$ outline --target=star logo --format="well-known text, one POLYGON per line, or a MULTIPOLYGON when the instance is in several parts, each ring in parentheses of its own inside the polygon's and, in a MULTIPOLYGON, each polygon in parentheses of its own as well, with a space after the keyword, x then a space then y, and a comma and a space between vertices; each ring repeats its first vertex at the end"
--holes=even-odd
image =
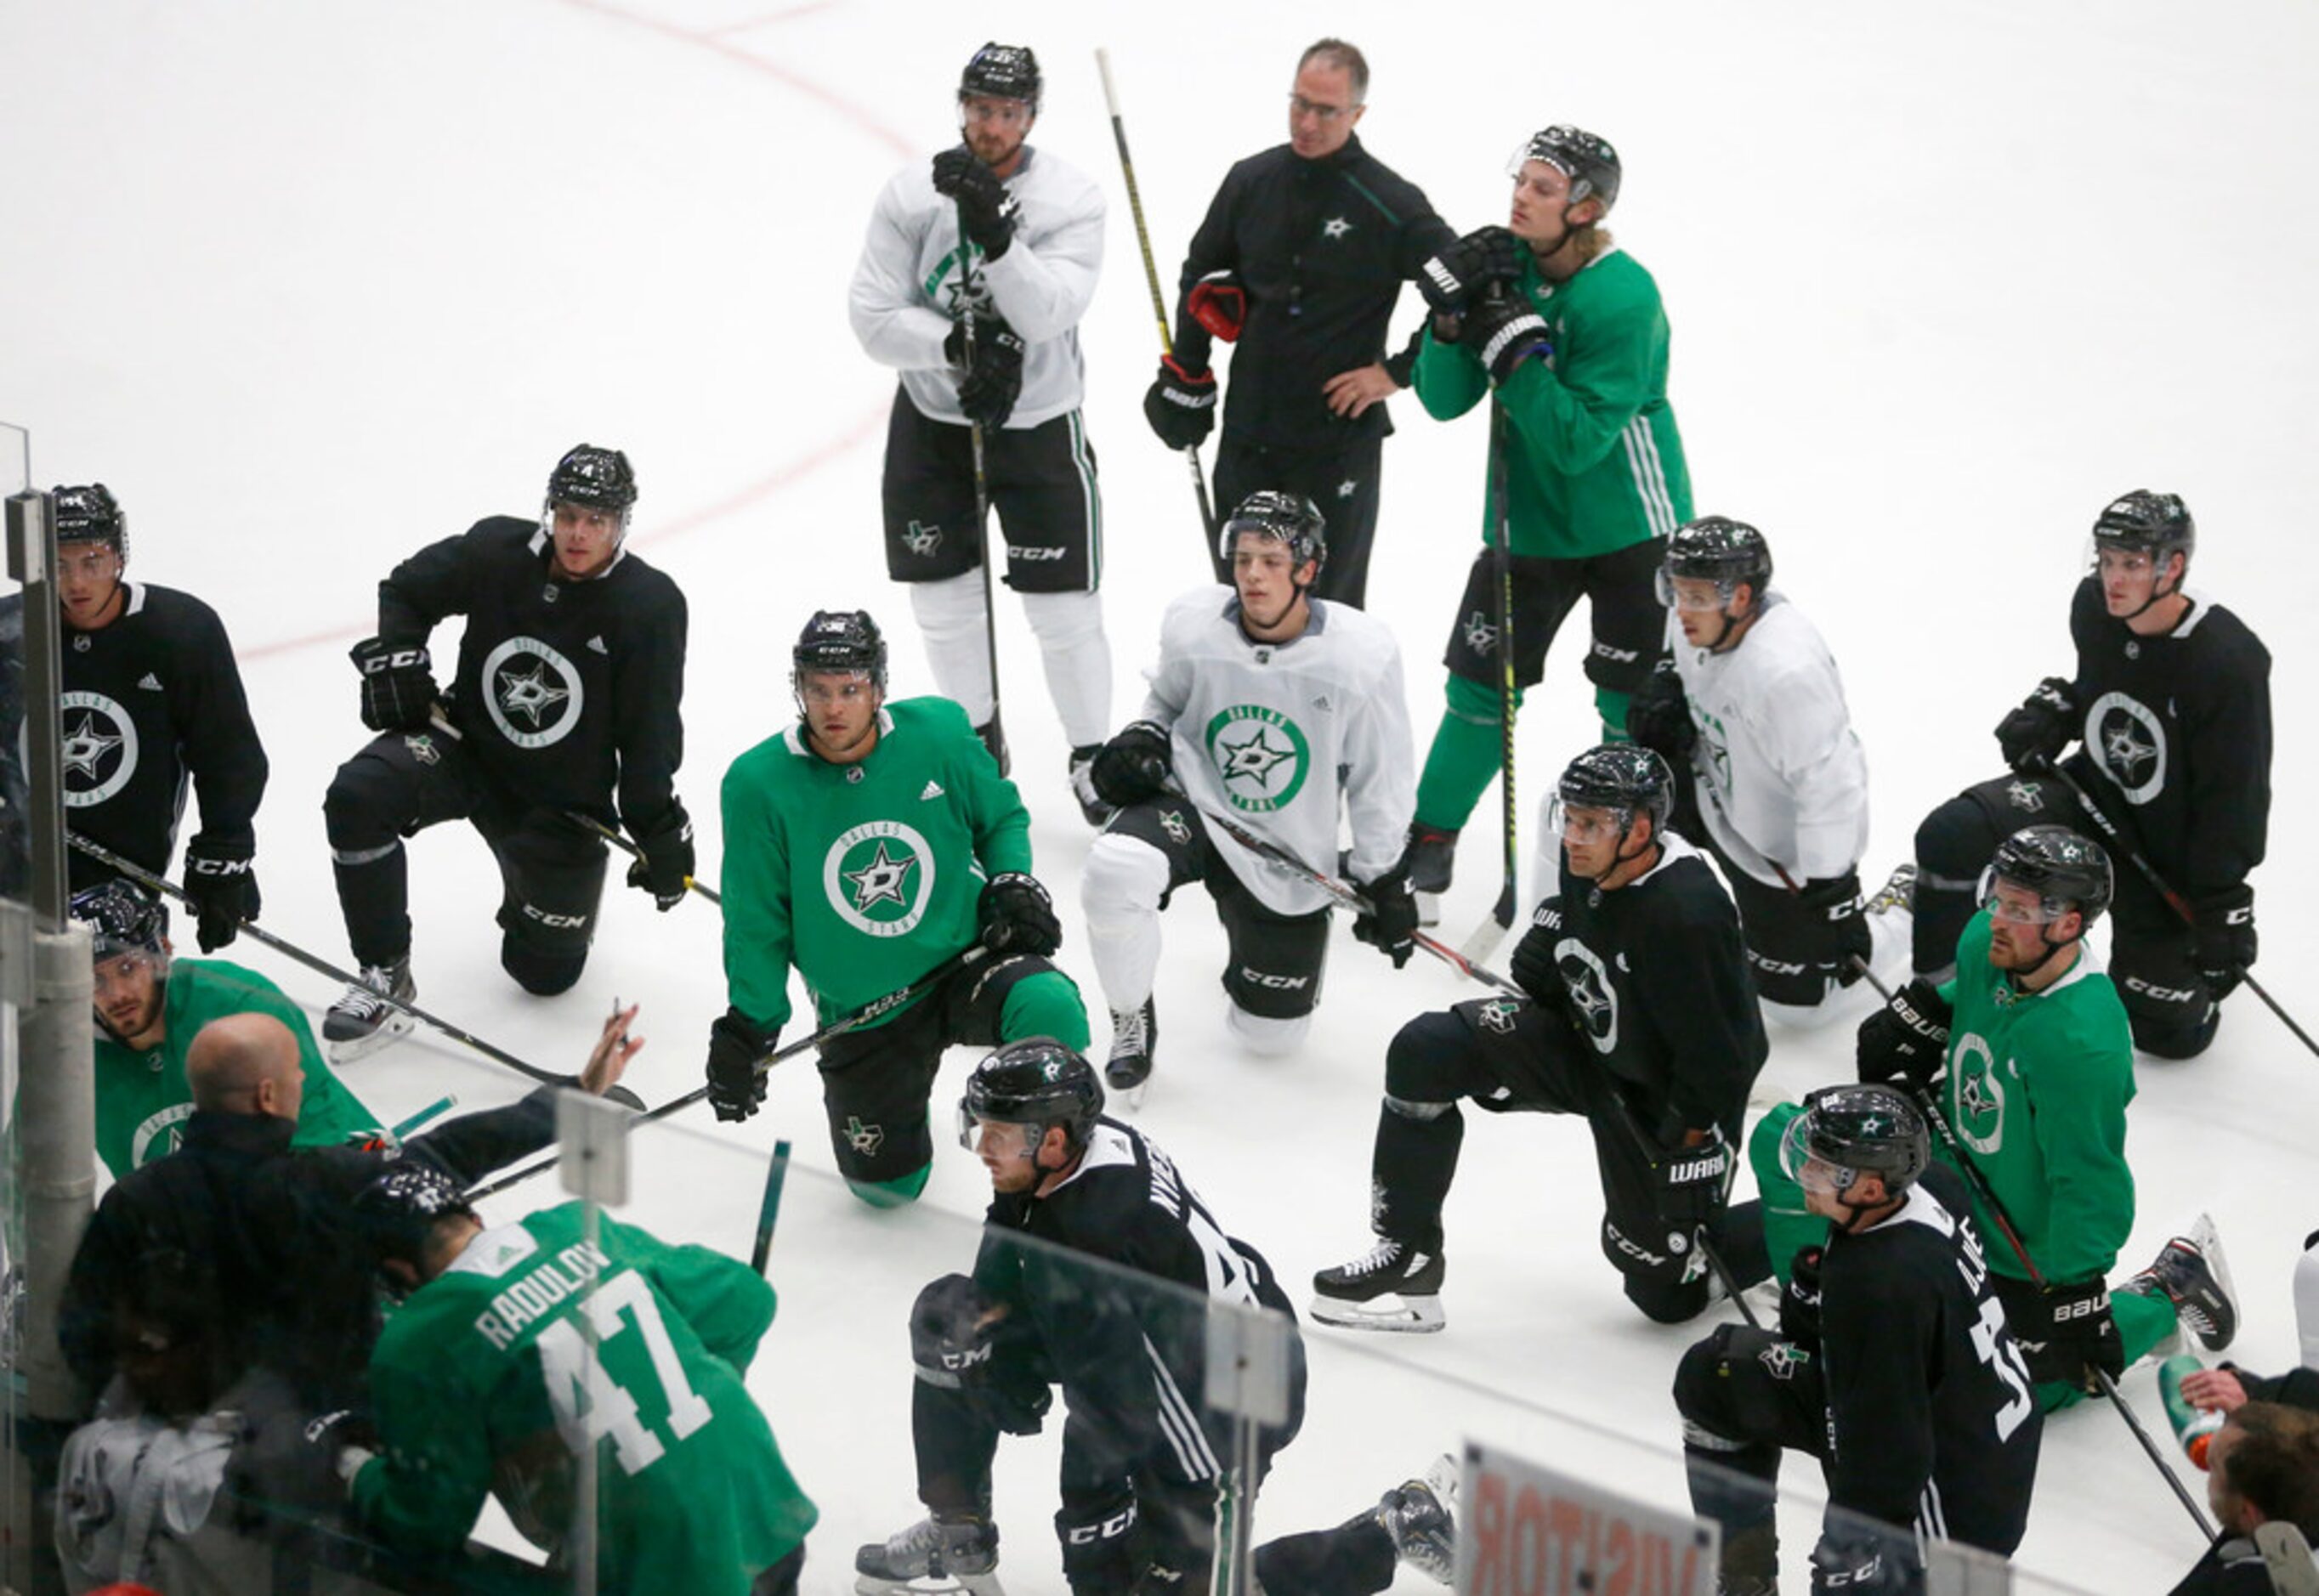
POLYGON ((2006 789, 2008 802, 2016 808, 2027 813, 2040 813, 2044 807, 2044 794, 2039 785, 2017 779, 2009 782, 2006 789))
POLYGON ((541 726, 544 713, 570 696, 566 690, 547 679, 547 668, 544 661, 535 661, 528 673, 504 670, 498 678, 500 703, 508 716, 523 716, 535 731, 541 726))
POLYGON ((1581 967, 1577 969, 1566 969, 1564 972, 1566 987, 1583 1024, 1591 1034, 1601 1035, 1603 1030, 1602 1022, 1611 1014, 1612 1005, 1608 996, 1597 983, 1592 971, 1581 967))
POLYGON ((407 750, 420 764, 430 766, 439 763, 440 755, 430 733, 406 734, 404 740, 407 750))
POLYGON ((1188 844, 1192 838, 1191 829, 1181 812, 1172 809, 1160 811, 1159 819, 1163 831, 1172 843, 1179 846, 1188 844))
POLYGON ((1764 1348, 1757 1356, 1773 1379, 1783 1382, 1791 1380, 1797 1369, 1809 1362, 1809 1354, 1785 1341, 1773 1341, 1764 1348))
POLYGON ((1618 992, 1601 957, 1576 936, 1565 936, 1554 945, 1554 960, 1579 1026, 1599 1055, 1615 1053, 1620 1042, 1618 992))
POLYGON ((1357 493, 1358 485, 1355 479, 1344 479, 1336 490, 1336 496, 1341 500, 1349 500, 1357 493))
POLYGON ((1226 781, 1244 777, 1252 777, 1262 782, 1279 763, 1293 757, 1291 751, 1275 746, 1267 740, 1265 728, 1259 725, 1240 744, 1219 742, 1219 747, 1226 756, 1221 768, 1226 781))
POLYGON ((97 780, 101 762, 122 745, 123 739, 98 723, 95 713, 86 713, 65 735, 61 749, 66 774, 97 780))
POLYGON ((854 1151, 865 1157, 874 1157, 882 1145, 885 1136, 882 1127, 876 1124, 866 1124, 857 1116, 849 1116, 844 1133, 849 1144, 854 1151))
POLYGON ((492 649, 483 661, 478 676, 488 685, 482 700, 496 730, 511 744, 524 749, 541 749, 564 740, 579 722, 586 700, 580 671, 553 645, 528 636, 509 636, 492 649))
POLYGON ((2138 784, 2141 768, 2145 762, 2153 761, 2157 755, 2157 747, 2137 736, 2135 724, 2128 717, 2121 717, 2104 732, 2103 742, 2105 763, 2121 779, 2121 785, 2130 786, 2138 784))
POLYGON ((1344 217, 1340 215, 1326 220, 1322 230, 1324 238, 1331 240, 1341 239, 1352 230, 1352 224, 1344 217))
POLYGON ((880 903, 886 902, 907 906, 908 899, 904 888, 919 861, 907 855, 897 859, 889 854, 882 839, 878 844, 873 857, 862 870, 844 872, 846 879, 854 883, 853 907, 861 913, 880 903))
MULTIPOLYGON (((2169 732, 2155 709, 2129 694, 2113 690, 2097 699, 2086 715, 2086 744, 2127 802, 2138 806, 2148 804, 2167 789, 2169 771, 2169 732)), ((2166 706, 2170 719, 2173 715, 2173 704, 2166 706)))
POLYGON ((60 694, 61 758, 66 782, 64 801, 68 807, 81 808, 104 802, 126 787, 137 771, 140 745, 136 723, 122 704, 103 693, 75 690, 60 694))
POLYGON ((1251 814, 1272 813, 1291 803, 1301 790, 1313 759, 1308 740, 1295 720, 1277 708, 1257 704, 1237 704, 1221 711, 1208 720, 1202 738, 1226 798, 1234 807, 1251 814))
POLYGON ((1995 1110, 1997 1104, 1987 1089, 1986 1076, 1976 1073, 1967 1078, 1961 1083, 1958 1095, 1959 1108, 1964 1114, 1976 1118, 1995 1110))
POLYGON ((939 526, 926 525, 913 518, 902 538, 905 549, 913 555, 920 557, 931 557, 939 548, 943 535, 939 526))
POLYGON ((1483 1002, 1476 1009, 1476 1018, 1486 1030, 1501 1034, 1511 1034, 1514 1029, 1514 1020, 1520 1005, 1517 999, 1501 998, 1483 1002))
POLYGON ((1486 655, 1494 654, 1498 629, 1486 612, 1476 609, 1465 624, 1465 638, 1470 651, 1476 654, 1486 655))

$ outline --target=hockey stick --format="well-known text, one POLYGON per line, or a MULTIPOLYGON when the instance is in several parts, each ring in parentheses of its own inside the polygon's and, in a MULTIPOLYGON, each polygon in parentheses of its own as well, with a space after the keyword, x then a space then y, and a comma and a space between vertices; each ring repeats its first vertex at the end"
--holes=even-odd
MULTIPOLYGON (((1164 356, 1172 355, 1172 339, 1164 297, 1147 230, 1143 211, 1105 48, 1097 47, 1096 54, 1164 356)), ((1212 547, 1218 527, 1197 445, 1181 450, 1188 465, 1205 535, 1212 547)))
MULTIPOLYGON (((988 740, 1001 776, 1008 775, 1011 761, 1003 729, 989 529, 990 501, 986 461, 986 432, 980 420, 969 419, 981 586, 985 609, 987 656, 991 701, 988 740)), ((974 365, 977 339, 973 294, 977 284, 972 265, 972 252, 961 205, 957 217, 961 293, 963 349, 970 375, 974 365)))
MULTIPOLYGON (((409 1001, 373 991, 379 1001, 421 1022, 496 1062, 543 1084, 577 1088, 580 1081, 576 1076, 556 1073, 534 1066, 409 1001)), ((195 900, 179 886, 145 870, 108 849, 73 832, 68 835, 72 846, 132 880, 195 908, 195 900)), ((355 975, 260 927, 251 920, 237 921, 239 930, 313 971, 341 983, 374 990, 355 975)))
POLYGON ((751 1260, 752 1270, 762 1276, 765 1271, 791 1150, 791 1143, 785 1138, 775 1142, 771 1160, 758 1218, 751 1260))
MULTIPOLYGON (((639 846, 619 833, 594 817, 576 810, 561 811, 566 820, 594 834, 612 846, 640 861, 646 856, 639 846)), ((684 888, 721 906, 721 894, 689 874, 684 879, 684 888)))
MULTIPOLYGON (((2191 906, 2164 880, 2161 874, 2061 763, 2049 762, 2039 773, 2052 775, 2074 796, 2080 806, 2104 833, 2113 849, 2124 852, 2136 870, 2188 926, 2195 929, 2198 922, 2191 906)), ((2248 969, 2242 969, 2238 973, 2241 981, 2260 999, 2306 1049, 2319 1056, 2319 1044, 2292 1018, 2248 969)))
MULTIPOLYGON (((771 1052, 755 1066, 760 1074, 806 1050, 890 1013, 920 996, 959 969, 974 963, 987 955, 987 950, 976 942, 933 968, 912 982, 824 1025, 811 1034, 771 1052)), ((709 1090, 704 1086, 635 1116, 629 1123, 630 1128, 663 1120, 707 1098, 709 1090)), ((555 1166, 560 1155, 551 1155, 542 1160, 471 1190, 466 1196, 476 1202, 555 1166)))
POLYGON ((1491 411, 1490 492, 1497 535, 1492 547, 1493 573, 1496 591, 1498 698, 1501 723, 1501 760, 1502 878, 1501 895, 1490 915, 1466 940, 1462 951, 1475 961, 1487 957, 1514 922, 1518 888, 1518 818, 1516 784, 1516 670, 1513 645, 1513 609, 1510 513, 1507 508, 1509 466, 1502 411, 1493 400, 1491 411))

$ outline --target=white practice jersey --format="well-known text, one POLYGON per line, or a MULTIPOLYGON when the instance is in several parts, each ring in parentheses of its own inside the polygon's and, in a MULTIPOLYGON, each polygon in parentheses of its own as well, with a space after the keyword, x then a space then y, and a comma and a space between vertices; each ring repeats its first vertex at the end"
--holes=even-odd
MULTIPOLYGON (((1337 869, 1340 802, 1352 828, 1351 875, 1371 880, 1400 861, 1414 806, 1414 755, 1398 645, 1386 626, 1361 610, 1314 599, 1306 632, 1286 645, 1254 642, 1241 630, 1235 590, 1214 584, 1177 599, 1164 617, 1159 663, 1146 673, 1151 686, 1142 717, 1171 728, 1173 765, 1178 780, 1197 807, 1223 815, 1327 874, 1337 869)), ((1304 915, 1331 904, 1327 894, 1209 827, 1215 848, 1255 897, 1277 914, 1304 915)))
MULTIPOLYGON (((995 309, 1025 343, 1022 391, 1006 427, 1024 430, 1080 408, 1084 393, 1083 364, 1076 329, 1095 294, 1104 251, 1106 203, 1101 188, 1085 174, 1042 150, 1025 149, 1024 161, 1005 186, 1020 205, 1011 246, 994 262, 975 255, 972 266, 978 310, 995 309)), ((871 357, 898 371, 905 390, 922 415, 955 425, 967 424, 957 400, 958 372, 946 358, 943 346, 961 311, 961 239, 955 203, 935 192, 929 158, 907 166, 889 181, 878 198, 849 294, 850 324, 871 357)))
POLYGON ((1774 862, 1797 880, 1827 879, 1855 869, 1870 834, 1865 755, 1852 728, 1838 669, 1818 629, 1774 589, 1766 591, 1764 610, 1735 649, 1717 654, 1688 646, 1670 613, 1669 642, 1698 735, 1692 760, 1701 819, 1716 844, 1734 863, 1765 886, 1783 886, 1774 862))

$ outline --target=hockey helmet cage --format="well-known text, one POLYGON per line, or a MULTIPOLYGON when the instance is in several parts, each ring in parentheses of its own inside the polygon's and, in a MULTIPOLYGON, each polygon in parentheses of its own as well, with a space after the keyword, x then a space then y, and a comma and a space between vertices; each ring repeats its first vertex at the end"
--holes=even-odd
POLYGON ((1523 162, 1541 160, 1564 174, 1569 183, 1569 202, 1574 204, 1589 197, 1598 198, 1606 215, 1617 200, 1622 176, 1621 161, 1614 147, 1602 138, 1569 124, 1556 124, 1533 134, 1510 164, 1511 175, 1519 176, 1523 162))
POLYGON ((1218 539, 1219 558, 1230 564, 1241 536, 1251 533, 1286 544, 1297 568, 1311 561, 1320 567, 1326 564, 1325 518, 1313 500, 1300 494, 1268 489, 1249 494, 1224 522, 1218 539))

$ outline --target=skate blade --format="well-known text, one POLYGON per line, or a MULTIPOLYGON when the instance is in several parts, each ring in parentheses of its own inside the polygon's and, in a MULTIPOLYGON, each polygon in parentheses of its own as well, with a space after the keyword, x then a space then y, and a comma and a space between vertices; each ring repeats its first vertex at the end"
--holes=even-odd
MULTIPOLYGON (((2239 1300, 2215 1225, 2209 1213, 2200 1213, 2188 1233, 2189 1240, 2199 1249, 2224 1299, 2235 1306, 2239 1300)), ((2190 1331, 2209 1353, 2224 1351, 2234 1338, 2237 1326, 2233 1323, 2231 1333, 2214 1339, 2194 1330, 2190 1331)))
POLYGON ((995 1573, 970 1574, 929 1574, 915 1580, 895 1581, 868 1574, 858 1574, 854 1589, 858 1596, 1006 1596, 995 1573))
POLYGON ((1385 1294, 1366 1303, 1351 1303, 1316 1294, 1310 1303, 1309 1314, 1315 1321, 1338 1327, 1388 1333, 1430 1333, 1441 1330, 1447 1322, 1438 1296, 1385 1294))
POLYGON ((368 1035, 361 1038, 325 1041, 324 1050, 329 1061, 334 1065, 351 1063, 398 1041, 411 1032, 415 1023, 410 1015, 397 1013, 368 1035))

